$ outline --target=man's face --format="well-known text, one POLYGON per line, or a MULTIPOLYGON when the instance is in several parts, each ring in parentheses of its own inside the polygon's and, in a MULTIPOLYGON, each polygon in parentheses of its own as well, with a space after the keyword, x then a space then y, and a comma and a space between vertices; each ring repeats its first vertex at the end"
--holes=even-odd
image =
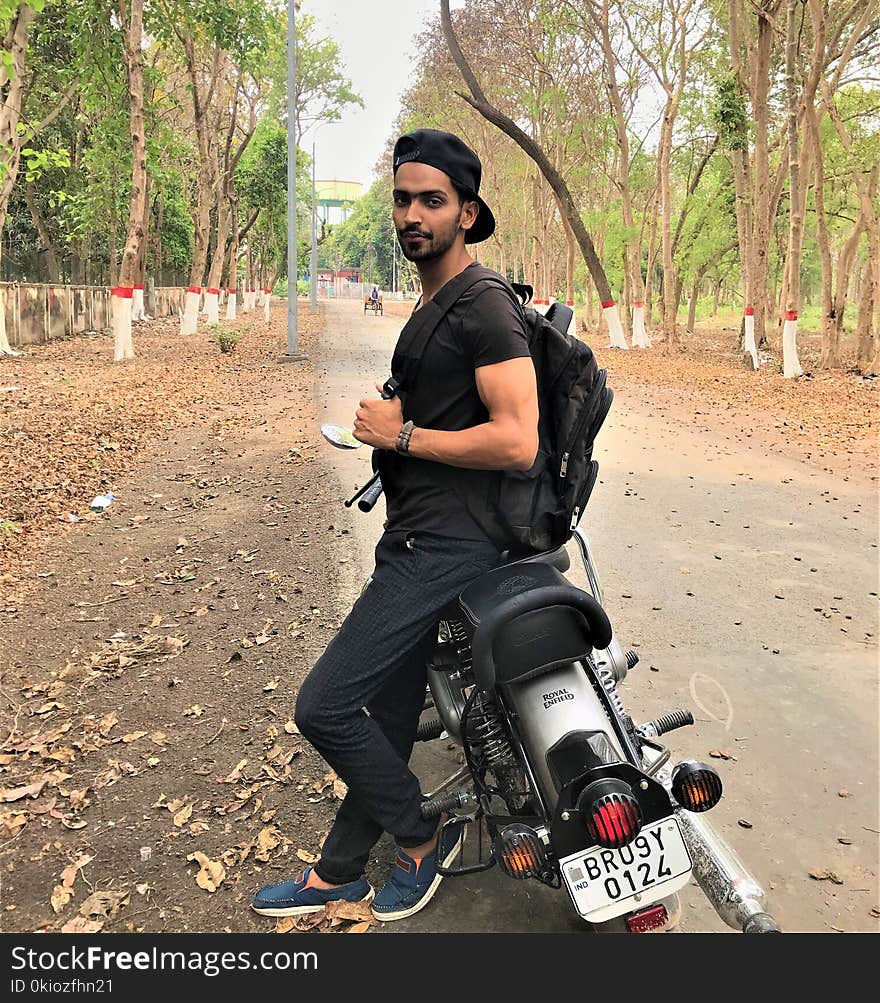
POLYGON ((455 243, 458 235, 470 227, 476 219, 478 207, 473 201, 461 204, 448 176, 438 169, 421 163, 410 162, 401 166, 395 175, 393 197, 394 201, 393 220, 404 256, 411 261, 428 261, 443 257, 455 243))

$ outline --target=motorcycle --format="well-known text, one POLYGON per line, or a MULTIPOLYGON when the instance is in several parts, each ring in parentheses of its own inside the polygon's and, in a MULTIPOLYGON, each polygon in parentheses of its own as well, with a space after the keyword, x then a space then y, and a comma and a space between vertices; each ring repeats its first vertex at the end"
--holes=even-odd
MULTIPOLYGON (((439 618, 436 643, 428 660, 426 704, 416 740, 453 740, 462 750, 465 764, 428 794, 421 810, 427 820, 448 816, 439 831, 441 848, 448 828, 461 821, 481 833, 477 863, 437 868, 448 878, 499 867, 513 880, 534 880, 565 891, 576 913, 599 932, 661 932, 675 929, 681 912, 677 893, 694 877, 724 923, 744 933, 781 932, 767 909, 764 890, 703 816, 722 799, 722 782, 713 765, 686 759, 670 767, 671 752, 659 740, 671 731, 694 723, 690 711, 678 710, 638 723, 626 711, 619 688, 639 660, 636 652, 623 650, 602 607, 602 591, 586 531, 578 525, 571 536, 583 564, 589 591, 574 586, 565 576, 571 565, 566 548, 509 559, 472 582, 439 618)), ((369 512, 382 493, 377 474, 344 504, 369 512)), ((340 426, 323 426, 324 438, 343 449, 361 445, 340 426)), ((390 380, 382 394, 392 396, 396 388, 390 380)))

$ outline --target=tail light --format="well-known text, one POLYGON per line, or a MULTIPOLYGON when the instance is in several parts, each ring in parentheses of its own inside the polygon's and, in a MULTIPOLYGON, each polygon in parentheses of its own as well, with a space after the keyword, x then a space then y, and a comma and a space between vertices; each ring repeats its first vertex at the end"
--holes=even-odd
POLYGON ((628 784, 618 779, 606 779, 590 784, 580 795, 577 806, 585 822, 589 835, 598 845, 608 848, 619 848, 627 845, 640 833, 642 816, 640 805, 628 784))
POLYGON ((502 869, 508 876, 519 879, 538 877, 547 869, 547 859, 543 844, 540 838, 534 830, 522 824, 513 824, 503 828, 496 838, 494 846, 494 855, 502 869))
POLYGON ((666 908, 662 903, 626 917, 625 924, 629 933, 649 933, 662 928, 666 926, 669 917, 666 908))
POLYGON ((720 801, 722 794, 722 782, 715 769, 705 763, 686 761, 676 767, 672 775, 672 791, 679 804, 689 811, 697 813, 706 811, 712 808, 720 801))

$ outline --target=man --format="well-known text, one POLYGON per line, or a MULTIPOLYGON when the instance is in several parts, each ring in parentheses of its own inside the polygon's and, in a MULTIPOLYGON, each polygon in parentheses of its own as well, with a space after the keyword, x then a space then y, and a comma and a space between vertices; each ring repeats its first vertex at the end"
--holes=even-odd
POLYGON ((371 289, 370 298, 374 303, 378 302, 379 296, 379 292, 377 286, 374 284, 371 289))
MULTIPOLYGON (((372 580, 299 691, 295 717, 300 730, 349 787, 317 863, 296 878, 259 890, 251 905, 261 915, 286 916, 318 911, 330 900, 371 901, 375 918, 386 921, 410 916, 428 904, 441 880, 436 864, 449 865, 460 850, 464 827, 458 827, 448 845, 438 849, 436 823, 422 819, 420 783, 407 766, 425 696, 425 659, 435 638, 438 616, 466 585, 498 562, 499 548, 483 530, 474 499, 485 498, 498 471, 531 469, 539 446, 536 380, 522 312, 511 289, 495 281, 480 279, 455 300, 414 363, 404 399, 362 399, 354 423, 354 436, 376 449, 387 505, 387 527, 377 546, 372 580), (370 851, 384 830, 395 836, 399 849, 394 869, 376 898, 363 873, 370 851)), ((461 286, 466 268, 482 268, 467 254, 466 245, 487 239, 495 229, 494 217, 478 193, 482 169, 476 154, 454 135, 434 130, 419 130, 399 138, 394 151, 393 221, 403 253, 418 268, 423 294, 395 350, 393 373, 404 361, 405 335, 421 309, 454 280, 461 286)))

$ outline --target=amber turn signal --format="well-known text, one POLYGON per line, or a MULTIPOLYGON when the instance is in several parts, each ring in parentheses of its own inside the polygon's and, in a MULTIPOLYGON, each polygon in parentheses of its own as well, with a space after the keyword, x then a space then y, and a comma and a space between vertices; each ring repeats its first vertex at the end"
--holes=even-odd
POLYGON ((672 775, 672 791, 679 804, 689 811, 696 813, 707 811, 717 805, 722 795, 722 782, 714 768, 706 764, 687 760, 676 767, 672 775))
POLYGON ((494 855, 502 870, 509 876, 519 879, 541 876, 546 867, 546 854, 540 838, 534 830, 522 824, 513 824, 505 827, 497 836, 494 845, 494 855))

